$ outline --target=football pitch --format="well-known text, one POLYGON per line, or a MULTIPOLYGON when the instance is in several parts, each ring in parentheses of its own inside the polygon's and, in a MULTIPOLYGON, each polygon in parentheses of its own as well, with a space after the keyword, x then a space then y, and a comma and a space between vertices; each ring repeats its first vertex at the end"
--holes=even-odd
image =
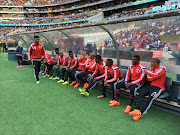
POLYGON ((79 93, 78 89, 71 86, 65 86, 47 78, 40 77, 40 85, 35 84, 33 69, 31 65, 26 65, 22 68, 16 69, 17 63, 16 61, 7 61, 7 54, 0 54, 0 135, 137 135, 176 135, 180 134, 180 117, 162 111, 154 108, 150 108, 147 114, 136 122, 132 120, 132 117, 124 113, 123 111, 128 102, 128 98, 120 97, 120 106, 112 107, 108 107, 108 103, 113 93, 107 93, 107 98, 97 99, 97 96, 101 94, 101 90, 97 88, 93 89, 92 90, 89 97, 82 97, 79 93))

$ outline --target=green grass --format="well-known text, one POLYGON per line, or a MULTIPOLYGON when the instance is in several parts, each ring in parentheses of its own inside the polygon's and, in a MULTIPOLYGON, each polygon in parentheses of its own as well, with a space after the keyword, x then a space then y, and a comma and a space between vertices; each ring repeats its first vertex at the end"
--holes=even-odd
POLYGON ((180 117, 170 114, 154 108, 151 108, 145 116, 135 123, 130 115, 122 113, 128 101, 128 99, 121 97, 121 105, 117 107, 109 107, 108 102, 112 94, 108 92, 108 97, 103 99, 96 99, 97 95, 101 94, 101 89, 92 89, 90 97, 82 97, 77 90, 70 86, 64 86, 46 78, 40 78, 40 85, 35 84, 32 66, 30 65, 26 65, 22 68, 16 69, 17 63, 16 61, 7 61, 7 55, 3 54, 0 54, 0 128, 0 135, 76 135, 137 135, 155 134, 162 135, 176 135, 180 133, 180 117))

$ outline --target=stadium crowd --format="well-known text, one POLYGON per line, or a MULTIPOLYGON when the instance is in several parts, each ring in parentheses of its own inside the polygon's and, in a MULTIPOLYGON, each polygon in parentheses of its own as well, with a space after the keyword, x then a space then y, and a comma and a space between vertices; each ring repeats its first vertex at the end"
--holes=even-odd
POLYGON ((25 4, 29 4, 33 6, 42 5, 50 5, 63 3, 71 1, 74 1, 72 0, 20 0, 22 1, 16 0, 0 0, 1 5, 12 6, 23 6, 25 4))
POLYGON ((177 1, 175 2, 173 2, 164 4, 157 6, 149 6, 144 8, 128 11, 123 11, 119 13, 112 14, 111 16, 106 18, 106 20, 121 19, 119 18, 131 17, 135 16, 144 15, 156 13, 171 11, 173 10, 180 9, 180 0, 179 2, 177 1))
POLYGON ((129 97, 129 102, 124 111, 124 113, 127 113, 131 116, 133 116, 133 120, 136 121, 144 115, 150 107, 152 103, 165 89, 165 85, 166 71, 165 67, 161 66, 159 58, 153 58, 151 61, 151 69, 147 70, 145 66, 140 63, 140 56, 135 54, 132 58, 132 65, 129 66, 127 73, 120 73, 123 71, 114 64, 112 59, 103 60, 100 55, 96 55, 91 53, 88 57, 86 51, 82 51, 82 56, 78 58, 74 56, 73 52, 71 51, 68 52, 69 56, 67 58, 64 53, 58 48, 55 49, 56 59, 52 59, 50 55, 45 52, 43 45, 39 43, 39 36, 34 36, 34 43, 30 45, 28 59, 32 61, 33 66, 34 70, 36 83, 38 84, 40 83, 39 78, 40 68, 41 66, 41 74, 44 77, 49 77, 50 80, 58 80, 57 82, 65 85, 69 85, 79 89, 80 95, 85 96, 85 97, 90 96, 90 91, 95 87, 97 83, 102 82, 102 94, 96 98, 100 99, 106 97, 106 87, 109 86, 113 93, 112 98, 109 102, 110 107, 120 105, 120 96, 121 88, 125 88, 130 90, 129 97), (139 90, 139 95, 137 100, 135 109, 133 111, 132 107, 137 90, 139 90), (146 101, 141 109, 141 105, 145 96, 149 96, 146 101), (80 87, 82 82, 84 88, 79 88, 80 87), (144 79, 147 78, 147 80, 144 79))

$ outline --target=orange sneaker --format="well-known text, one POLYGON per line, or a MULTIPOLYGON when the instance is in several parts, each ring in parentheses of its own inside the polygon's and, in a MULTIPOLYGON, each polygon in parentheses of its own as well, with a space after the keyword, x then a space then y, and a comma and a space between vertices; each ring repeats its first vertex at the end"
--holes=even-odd
POLYGON ((124 113, 129 113, 131 110, 131 106, 127 105, 125 111, 124 109, 124 113))
POLYGON ((117 101, 115 99, 111 99, 109 102, 110 104, 114 102, 115 101, 117 101))
POLYGON ((138 119, 142 116, 133 116, 133 120, 135 121, 140 120, 138 119))
POLYGON ((83 89, 86 89, 88 87, 88 83, 85 83, 83 89))
POLYGON ((128 113, 128 114, 132 116, 141 116, 141 111, 137 109, 133 109, 135 110, 128 113))
POLYGON ((74 81, 69 85, 71 86, 77 83, 75 82, 77 81, 74 81))
POLYGON ((80 83, 78 83, 73 87, 76 88, 80 86, 80 83))
POLYGON ((116 101, 112 102, 114 103, 109 104, 110 108, 112 106, 119 106, 120 104, 119 100, 118 102, 116 101))

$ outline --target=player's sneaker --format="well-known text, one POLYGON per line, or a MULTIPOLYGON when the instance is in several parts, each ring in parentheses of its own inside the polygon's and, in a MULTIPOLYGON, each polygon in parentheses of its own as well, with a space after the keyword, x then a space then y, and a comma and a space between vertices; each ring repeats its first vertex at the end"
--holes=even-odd
POLYGON ((51 80, 59 80, 59 77, 55 77, 51 80))
POLYGON ((89 96, 89 94, 90 93, 86 92, 85 91, 84 96, 89 96))
POLYGON ((115 100, 116 99, 111 99, 109 102, 110 104, 114 102, 115 100))
POLYGON ((23 65, 19 66, 22 67, 23 67, 23 65))
POLYGON ((53 78, 53 76, 52 76, 48 79, 52 80, 53 78))
POLYGON ((64 80, 60 79, 62 80, 57 81, 57 83, 64 83, 64 80))
POLYGON ((135 121, 140 120, 138 119, 142 116, 138 115, 140 116, 133 116, 133 120, 135 121))
POLYGON ((38 81, 36 81, 36 84, 40 84, 40 82, 38 81))
POLYGON ((114 101, 113 103, 109 104, 110 108, 112 106, 119 106, 120 104, 120 102, 118 101, 114 101))
POLYGON ((16 68, 20 68, 20 66, 16 66, 16 68))
POLYGON ((124 109, 124 113, 129 113, 131 110, 131 106, 127 105, 125 111, 124 109))
POLYGON ((74 81, 69 85, 71 86, 76 84, 76 81, 74 81))
POLYGON ((70 84, 68 83, 70 82, 66 81, 62 84, 65 85, 70 84))
POLYGON ((83 89, 79 88, 79 91, 81 95, 84 95, 85 93, 85 89, 83 89))
POLYGON ((106 96, 103 95, 99 95, 101 96, 97 96, 97 98, 104 98, 106 96))
POLYGON ((80 83, 78 83, 73 87, 76 88, 80 86, 80 83))
POLYGON ((141 116, 141 111, 137 109, 133 109, 135 110, 128 113, 128 114, 132 116, 141 116))
POLYGON ((85 83, 83 87, 83 89, 86 89, 88 87, 88 83, 85 83))

